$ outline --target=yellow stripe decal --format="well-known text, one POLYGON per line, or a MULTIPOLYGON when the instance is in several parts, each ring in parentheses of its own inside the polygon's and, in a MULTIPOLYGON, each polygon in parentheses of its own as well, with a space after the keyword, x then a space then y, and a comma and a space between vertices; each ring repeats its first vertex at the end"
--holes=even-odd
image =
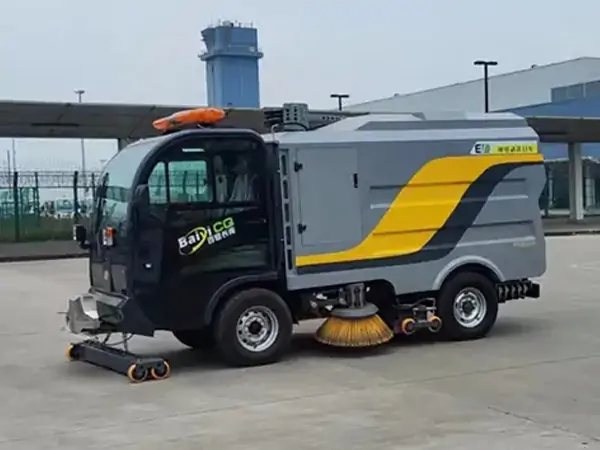
POLYGON ((297 267, 348 262, 407 255, 421 250, 444 225, 461 200, 467 189, 489 168, 499 164, 542 162, 543 158, 542 154, 531 154, 517 153, 506 155, 493 154, 482 156, 462 156, 448 157, 432 160, 423 166, 400 191, 380 221, 363 241, 355 247, 343 251, 299 256, 294 259, 297 267))

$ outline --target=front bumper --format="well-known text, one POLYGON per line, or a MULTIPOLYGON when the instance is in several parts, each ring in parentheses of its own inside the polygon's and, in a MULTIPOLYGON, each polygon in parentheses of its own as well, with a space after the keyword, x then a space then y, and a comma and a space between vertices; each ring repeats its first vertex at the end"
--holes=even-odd
POLYGON ((68 331, 78 335, 96 335, 116 332, 131 333, 149 336, 154 335, 154 327, 142 312, 135 301, 128 297, 107 294, 94 290, 71 298, 68 303, 67 311, 65 315, 65 324, 68 331))

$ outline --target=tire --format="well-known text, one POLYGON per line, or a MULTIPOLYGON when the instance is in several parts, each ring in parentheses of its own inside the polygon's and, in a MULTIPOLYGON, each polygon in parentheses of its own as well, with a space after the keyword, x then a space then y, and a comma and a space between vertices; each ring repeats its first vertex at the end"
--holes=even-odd
POLYGON ((494 283, 487 276, 474 272, 461 272, 444 283, 437 299, 438 314, 442 321, 442 336, 450 340, 473 340, 485 337, 490 332, 496 321, 498 313, 498 298, 494 283), (462 312, 455 312, 455 305, 461 296, 465 300, 465 293, 468 299, 464 301, 463 308, 459 308, 462 312), (485 305, 478 309, 478 314, 469 305, 485 305), (469 324, 466 316, 470 312, 473 319, 469 324))
POLYGON ((199 350, 212 350, 215 346, 215 340, 213 335, 213 331, 211 327, 207 327, 199 330, 187 330, 173 331, 174 337, 181 343, 191 348, 199 350))
POLYGON ((272 291, 260 288, 251 288, 237 293, 229 299, 219 313, 215 323, 215 336, 216 346, 222 358, 230 366, 253 366, 269 364, 279 361, 290 345, 293 328, 293 319, 288 306, 281 297, 272 291), (257 347, 249 348, 252 339, 255 343, 263 343, 257 347))

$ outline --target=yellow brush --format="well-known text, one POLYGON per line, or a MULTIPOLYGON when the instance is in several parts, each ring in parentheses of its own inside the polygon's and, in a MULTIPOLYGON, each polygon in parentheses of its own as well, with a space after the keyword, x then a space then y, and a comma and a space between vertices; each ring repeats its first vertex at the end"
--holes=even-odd
POLYGON ((366 347, 379 345, 389 341, 393 338, 394 333, 382 319, 376 314, 377 310, 373 305, 367 305, 367 308, 362 309, 364 316, 360 317, 356 310, 338 310, 334 309, 331 316, 320 326, 316 333, 315 339, 319 342, 328 345, 339 347, 366 347))

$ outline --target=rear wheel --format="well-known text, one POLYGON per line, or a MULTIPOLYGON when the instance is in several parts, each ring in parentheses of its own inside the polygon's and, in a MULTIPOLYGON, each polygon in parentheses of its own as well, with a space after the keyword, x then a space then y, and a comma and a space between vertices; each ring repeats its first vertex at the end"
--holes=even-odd
POLYGON ((496 322, 498 311, 498 299, 494 284, 487 276, 474 272, 464 272, 458 274, 443 284, 438 299, 438 312, 442 322, 442 334, 446 337, 453 340, 471 340, 481 338, 487 335, 496 322))
POLYGON ((232 298, 230 298, 221 310, 215 322, 215 335, 216 345, 224 361, 230 365, 239 366, 252 366, 273 363, 281 359, 290 344, 293 327, 293 320, 288 306, 280 296, 272 291, 260 288, 253 288, 236 293, 232 298))
POLYGON ((195 330, 188 330, 174 331, 173 334, 178 341, 183 344, 194 349, 203 350, 209 350, 215 347, 215 341, 211 327, 206 327, 206 328, 195 330))

